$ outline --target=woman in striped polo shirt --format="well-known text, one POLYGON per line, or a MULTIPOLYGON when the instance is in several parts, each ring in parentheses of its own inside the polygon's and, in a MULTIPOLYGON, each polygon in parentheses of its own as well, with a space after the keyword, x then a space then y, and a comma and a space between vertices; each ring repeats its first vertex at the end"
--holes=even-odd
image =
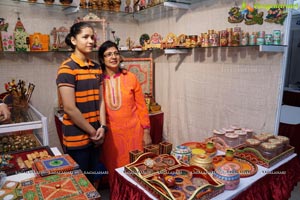
POLYGON ((95 36, 93 27, 88 23, 84 22, 80 22, 75 24, 70 28, 70 32, 65 39, 66 44, 70 46, 73 50, 71 56, 62 63, 58 70, 56 83, 57 83, 59 93, 62 101, 63 107, 65 113, 63 117, 63 141, 66 151, 79 165, 81 170, 85 173, 89 180, 93 183, 96 168, 99 163, 99 145, 102 144, 105 136, 105 109, 100 107, 104 105, 101 99, 100 88, 101 81, 100 76, 102 72, 99 65, 95 62, 91 60, 89 56, 93 49, 95 42, 95 36))

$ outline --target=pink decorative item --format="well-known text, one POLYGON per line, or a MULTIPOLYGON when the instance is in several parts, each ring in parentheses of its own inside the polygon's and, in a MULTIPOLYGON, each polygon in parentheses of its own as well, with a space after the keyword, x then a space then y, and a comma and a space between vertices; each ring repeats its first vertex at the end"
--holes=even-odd
POLYGON ((14 41, 14 37, 13 33, 5 32, 1 32, 2 40, 2 45, 3 51, 15 51, 14 41))

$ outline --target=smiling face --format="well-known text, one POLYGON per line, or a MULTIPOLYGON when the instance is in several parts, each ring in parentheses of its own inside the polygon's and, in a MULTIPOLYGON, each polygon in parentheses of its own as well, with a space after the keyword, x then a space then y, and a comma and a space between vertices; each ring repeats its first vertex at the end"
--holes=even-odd
POLYGON ((112 71, 117 72, 118 68, 119 70, 120 58, 120 54, 118 50, 114 47, 111 47, 109 48, 105 51, 103 55, 104 55, 104 63, 107 69, 110 69, 112 71))
POLYGON ((82 28, 80 33, 75 36, 77 37, 72 37, 71 41, 75 47, 75 53, 77 53, 85 55, 90 54, 88 53, 92 52, 94 45, 94 31, 92 28, 88 27, 83 27, 85 28, 82 28))

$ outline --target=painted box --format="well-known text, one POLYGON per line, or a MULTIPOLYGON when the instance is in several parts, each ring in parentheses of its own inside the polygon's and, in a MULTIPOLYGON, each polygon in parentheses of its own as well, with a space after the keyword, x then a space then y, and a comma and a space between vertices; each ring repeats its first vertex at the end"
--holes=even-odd
POLYGON ((34 171, 40 176, 45 176, 58 173, 62 173, 69 172, 76 169, 79 169, 79 165, 74 161, 70 155, 66 154, 63 155, 57 156, 56 156, 49 158, 36 160, 33 167, 34 171))
POLYGON ((45 34, 37 33, 35 33, 29 36, 30 47, 30 51, 48 51, 49 49, 49 42, 50 40, 49 35, 45 34))
POLYGON ((2 30, 1 35, 2 41, 2 45, 3 51, 15 51, 14 40, 14 34, 9 32, 3 32, 2 30))

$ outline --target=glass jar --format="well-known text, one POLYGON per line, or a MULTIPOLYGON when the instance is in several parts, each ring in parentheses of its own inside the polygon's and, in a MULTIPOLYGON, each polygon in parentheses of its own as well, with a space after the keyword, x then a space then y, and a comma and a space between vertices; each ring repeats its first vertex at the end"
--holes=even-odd
POLYGON ((271 34, 266 34, 265 37, 265 44, 268 45, 272 45, 273 43, 273 35, 271 34))

